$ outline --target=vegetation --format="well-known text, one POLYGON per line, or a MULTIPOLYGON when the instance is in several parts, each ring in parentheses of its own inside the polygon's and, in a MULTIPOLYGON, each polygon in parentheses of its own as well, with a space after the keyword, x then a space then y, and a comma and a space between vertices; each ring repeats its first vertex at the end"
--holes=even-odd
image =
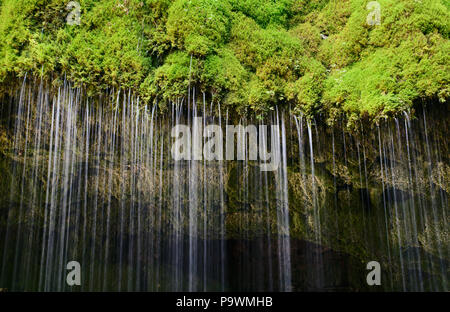
POLYGON ((195 86, 198 96, 203 92, 215 102, 241 114, 254 112, 260 117, 277 106, 289 107, 297 113, 302 112, 310 116, 323 113, 332 122, 335 116, 345 114, 351 121, 366 116, 375 120, 407 110, 419 99, 433 99, 445 103, 449 96, 450 4, 448 0, 380 0, 381 18, 379 25, 369 25, 366 18, 372 11, 367 9, 368 0, 104 0, 100 1, 80 0, 81 18, 79 25, 67 25, 66 18, 72 9, 67 9, 68 0, 1 0, 0 8, 0 85, 26 74, 43 78, 57 84, 59 80, 66 79, 92 93, 101 92, 108 88, 131 88, 147 102, 157 101, 162 107, 170 101, 187 95, 189 86, 195 86))

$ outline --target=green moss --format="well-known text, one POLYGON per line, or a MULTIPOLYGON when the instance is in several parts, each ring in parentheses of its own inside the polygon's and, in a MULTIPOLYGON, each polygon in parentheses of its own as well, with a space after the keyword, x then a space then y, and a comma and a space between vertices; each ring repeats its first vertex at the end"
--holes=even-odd
POLYGON ((167 35, 171 42, 173 47, 186 50, 187 53, 198 56, 202 56, 207 55, 226 42, 230 27, 230 22, 231 8, 227 1, 191 0, 177 0, 171 6, 168 12, 167 27, 167 35))
POLYGON ((166 102, 187 95, 187 86, 192 85, 211 96, 213 103, 222 103, 241 115, 253 111, 260 117, 277 106, 291 107, 308 115, 323 113, 333 118, 336 114, 344 114, 353 121, 367 115, 373 120, 396 114, 413 106, 420 99, 437 99, 445 103, 449 96, 450 14, 448 1, 440 0, 419 1, 399 0, 379 0, 381 8, 381 25, 367 25, 367 0, 330 1, 326 0, 280 0, 276 1, 220 0, 211 1, 203 0, 81 0, 81 25, 67 25, 66 18, 69 13, 66 0, 6 0, 0 2, 0 85, 8 84, 13 78, 39 76, 55 83, 65 78, 93 93, 99 93, 110 87, 131 89, 147 101, 162 100, 166 102))

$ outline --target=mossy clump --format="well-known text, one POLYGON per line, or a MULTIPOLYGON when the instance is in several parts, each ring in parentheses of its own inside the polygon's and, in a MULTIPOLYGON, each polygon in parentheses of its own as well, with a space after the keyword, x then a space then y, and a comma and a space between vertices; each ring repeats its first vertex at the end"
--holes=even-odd
POLYGON ((450 12, 448 3, 443 0, 416 1, 404 0, 379 0, 379 23, 368 23, 368 18, 378 7, 368 7, 366 0, 331 1, 327 0, 216 0, 212 1, 202 0, 80 0, 80 24, 71 25, 65 20, 74 10, 66 0, 5 0, 0 2, 0 85, 8 84, 13 79, 35 76, 44 78, 57 85, 64 78, 92 93, 99 93, 112 87, 130 89, 142 97, 143 103, 156 101, 162 106, 174 100, 186 97, 190 86, 195 87, 199 96, 203 93, 215 104, 220 104, 239 114, 255 113, 260 119, 276 107, 289 107, 295 112, 310 116, 325 115, 332 124, 336 116, 346 116, 352 125, 362 117, 374 121, 409 110, 418 100, 433 99, 445 104, 449 96, 450 12))

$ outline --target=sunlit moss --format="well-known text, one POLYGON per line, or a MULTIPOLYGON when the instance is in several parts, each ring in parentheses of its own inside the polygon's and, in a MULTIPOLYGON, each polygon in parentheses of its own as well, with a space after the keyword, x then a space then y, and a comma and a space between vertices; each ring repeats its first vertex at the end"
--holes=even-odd
POLYGON ((327 114, 331 123, 338 114, 347 116, 351 128, 361 117, 376 121, 409 109, 422 99, 438 99, 445 103, 449 96, 450 15, 448 3, 442 0, 419 1, 399 0, 379 0, 381 11, 380 25, 367 25, 367 1, 359 0, 329 1, 284 0, 274 1, 220 0, 141 0, 81 0, 81 25, 67 25, 66 18, 69 13, 64 0, 4 0, 0 4, 0 84, 4 85, 24 75, 42 77, 56 84, 65 79, 85 88, 92 94, 111 88, 132 88, 146 102, 174 100, 187 95, 188 84, 207 94, 215 104, 221 103, 239 114, 255 112, 262 117, 277 106, 291 107, 310 116, 327 114))

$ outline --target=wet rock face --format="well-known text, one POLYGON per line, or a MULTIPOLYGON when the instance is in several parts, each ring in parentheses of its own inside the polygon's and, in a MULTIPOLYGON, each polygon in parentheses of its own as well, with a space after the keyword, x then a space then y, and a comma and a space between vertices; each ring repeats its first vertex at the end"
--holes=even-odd
MULTIPOLYGON (((140 107, 132 96, 105 98, 103 102, 90 105, 78 100, 78 91, 64 89, 59 97, 43 96, 42 91, 27 88, 24 96, 3 100, 0 121, 0 203, 0 254, 2 267, 1 280, 12 289, 62 290, 60 271, 67 259, 78 259, 85 264, 84 278, 90 281, 83 290, 185 290, 367 290, 365 265, 371 261, 379 261, 384 269, 382 290, 447 290, 446 269, 450 242, 448 232, 449 158, 448 135, 449 113, 432 108, 420 109, 414 114, 372 125, 361 124, 361 129, 347 131, 340 122, 332 126, 285 113, 278 148, 285 153, 277 170, 262 173, 259 161, 174 161, 171 156, 171 127, 178 122, 188 122, 199 113, 175 103, 170 114, 161 114, 153 107, 140 107)), ((205 122, 225 121, 223 115, 206 117, 205 122)))
MULTIPOLYGON (((292 279, 291 291, 342 291, 369 290, 364 284, 365 276, 364 268, 357 259, 346 254, 303 240, 292 238, 291 243, 292 279)), ((277 240, 268 241, 263 238, 251 240, 243 240, 233 239, 227 241, 227 251, 230 256, 227 264, 230 274, 228 278, 230 288, 242 291, 259 290, 280 290, 278 269, 275 269, 279 266, 277 248, 267 249, 266 245, 277 246, 277 240)))

